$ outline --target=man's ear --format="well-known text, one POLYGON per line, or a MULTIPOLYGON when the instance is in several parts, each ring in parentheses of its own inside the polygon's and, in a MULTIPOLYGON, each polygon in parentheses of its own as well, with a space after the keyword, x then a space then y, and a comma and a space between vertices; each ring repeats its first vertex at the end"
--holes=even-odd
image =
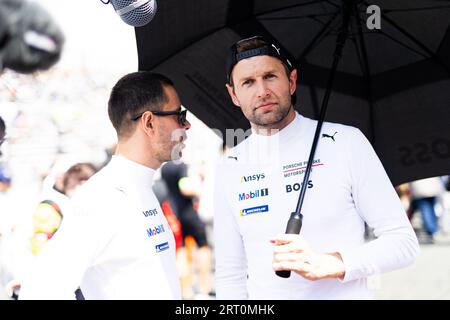
POLYGON ((291 95, 295 93, 297 85, 297 69, 293 69, 290 74, 289 78, 289 82, 290 92, 291 95))
POLYGON ((240 107, 240 103, 236 96, 234 92, 234 87, 228 84, 226 84, 226 87, 229 94, 233 102, 236 106, 240 107))
POLYGON ((147 111, 145 112, 144 112, 140 120, 139 124, 142 128, 145 133, 149 136, 155 135, 154 134, 155 128, 154 124, 154 120, 155 118, 153 114, 151 112, 147 111))

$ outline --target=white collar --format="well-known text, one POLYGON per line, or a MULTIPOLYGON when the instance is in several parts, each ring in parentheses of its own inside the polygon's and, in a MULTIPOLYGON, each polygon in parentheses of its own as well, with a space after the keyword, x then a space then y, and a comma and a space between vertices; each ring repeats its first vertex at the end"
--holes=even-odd
POLYGON ((301 130, 304 125, 300 125, 304 122, 304 117, 302 116, 296 111, 295 114, 295 118, 285 127, 281 129, 276 133, 271 135, 265 135, 259 134, 252 130, 251 138, 256 142, 263 142, 267 143, 273 141, 284 143, 290 140, 295 137, 298 140, 301 136, 300 128, 301 130))
POLYGON ((153 178, 155 170, 151 168, 138 163, 134 161, 128 159, 123 156, 119 155, 113 155, 109 165, 114 169, 115 173, 119 176, 121 181, 124 181, 136 186, 147 187, 152 187, 153 183, 153 178))

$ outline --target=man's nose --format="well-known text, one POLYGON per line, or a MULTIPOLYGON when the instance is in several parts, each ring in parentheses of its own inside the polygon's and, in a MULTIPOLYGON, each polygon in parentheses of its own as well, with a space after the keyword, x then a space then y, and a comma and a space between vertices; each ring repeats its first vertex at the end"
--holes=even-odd
POLYGON ((258 97, 265 97, 269 95, 270 93, 270 91, 268 87, 266 82, 263 80, 259 80, 261 81, 257 81, 257 91, 258 97))

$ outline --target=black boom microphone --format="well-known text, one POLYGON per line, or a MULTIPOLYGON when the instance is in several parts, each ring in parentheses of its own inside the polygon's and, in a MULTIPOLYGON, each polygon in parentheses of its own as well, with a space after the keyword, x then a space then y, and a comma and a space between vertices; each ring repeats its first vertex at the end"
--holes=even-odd
POLYGON ((17 72, 24 73, 29 73, 40 70, 46 70, 56 63, 60 58, 62 52, 64 41, 64 37, 62 31, 46 10, 37 3, 20 0, 0 0, 0 74, 3 69, 11 69, 17 72))

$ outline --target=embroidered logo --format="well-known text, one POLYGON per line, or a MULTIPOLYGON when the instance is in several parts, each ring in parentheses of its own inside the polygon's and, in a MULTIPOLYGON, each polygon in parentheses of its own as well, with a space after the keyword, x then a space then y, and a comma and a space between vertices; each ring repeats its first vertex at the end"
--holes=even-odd
POLYGON ((323 134, 322 135, 323 138, 330 138, 335 142, 334 136, 338 133, 336 131, 333 135, 323 134))

